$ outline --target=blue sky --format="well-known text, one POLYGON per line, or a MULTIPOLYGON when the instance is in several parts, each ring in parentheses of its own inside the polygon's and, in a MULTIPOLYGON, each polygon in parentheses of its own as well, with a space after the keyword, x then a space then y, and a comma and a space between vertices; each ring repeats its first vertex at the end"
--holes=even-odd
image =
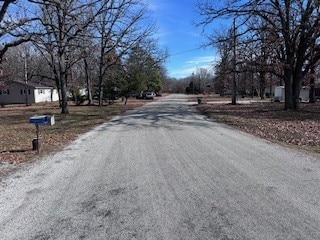
POLYGON ((161 46, 167 48, 170 55, 165 65, 167 72, 170 77, 181 78, 189 76, 199 68, 211 68, 214 61, 215 55, 214 49, 199 49, 200 47, 206 40, 201 34, 201 29, 194 26, 193 23, 197 16, 195 4, 197 0, 144 0, 148 3, 153 18, 156 20, 158 28, 158 36, 161 46))

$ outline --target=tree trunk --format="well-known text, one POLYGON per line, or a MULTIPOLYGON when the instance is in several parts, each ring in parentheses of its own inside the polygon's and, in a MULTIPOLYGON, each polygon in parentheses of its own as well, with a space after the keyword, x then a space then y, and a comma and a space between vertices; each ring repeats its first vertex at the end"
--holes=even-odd
POLYGON ((301 99, 300 101, 300 96, 301 86, 295 86, 294 84, 293 89, 293 100, 292 98, 293 104, 293 110, 298 110, 299 108, 300 103, 301 99))
POLYGON ((314 84, 312 85, 310 85, 309 99, 309 103, 315 103, 316 102, 315 97, 315 88, 314 84))
POLYGON ((55 73, 54 79, 55 78, 56 85, 58 93, 59 103, 59 107, 62 108, 62 101, 61 90, 61 86, 59 78, 55 73))
POLYGON ((265 91, 266 85, 265 72, 260 72, 260 97, 262 100, 265 99, 265 91))
POLYGON ((234 18, 233 25, 233 74, 232 91, 232 105, 236 105, 236 95, 237 89, 236 76, 237 78, 236 67, 237 62, 236 55, 236 23, 234 18))
POLYGON ((290 70, 285 70, 284 77, 285 75, 285 110, 290 110, 294 109, 293 94, 293 87, 292 89, 293 81, 293 76, 290 70))
POLYGON ((103 40, 101 40, 100 58, 99 67, 99 106, 103 106, 103 88, 102 83, 103 85, 104 62, 104 51, 103 40))
POLYGON ((103 106, 103 92, 102 79, 101 82, 99 80, 99 106, 103 106))
POLYGON ((103 42, 101 42, 100 56, 99 69, 99 87, 98 85, 99 91, 99 106, 103 106, 103 85, 102 87, 103 81, 103 74, 104 70, 103 72, 104 66, 104 53, 103 42))
POLYGON ((85 71, 85 75, 87 87, 88 97, 88 105, 93 105, 92 93, 91 88, 91 84, 90 82, 88 69, 89 67, 88 68, 88 63, 86 58, 84 58, 85 71))
POLYGON ((66 73, 62 73, 64 74, 61 74, 61 78, 60 82, 61 88, 61 113, 64 114, 69 114, 68 106, 67 91, 67 84, 66 86, 67 78, 66 73))
POLYGON ((254 84, 254 71, 252 71, 251 74, 251 98, 255 97, 254 96, 254 89, 255 91, 254 84))
POLYGON ((314 103, 316 102, 315 95, 315 70, 313 67, 311 70, 310 86, 309 99, 309 103, 314 103))
POLYGON ((301 101, 300 96, 302 81, 303 77, 300 71, 293 76, 292 90, 293 96, 292 94, 293 110, 297 110, 299 109, 300 101, 301 101))
POLYGON ((59 57, 60 58, 59 61, 60 83, 61 91, 61 113, 64 114, 69 114, 68 106, 67 91, 67 80, 68 76, 67 71, 67 66, 65 54, 63 47, 60 48, 63 49, 58 52, 60 52, 59 57))

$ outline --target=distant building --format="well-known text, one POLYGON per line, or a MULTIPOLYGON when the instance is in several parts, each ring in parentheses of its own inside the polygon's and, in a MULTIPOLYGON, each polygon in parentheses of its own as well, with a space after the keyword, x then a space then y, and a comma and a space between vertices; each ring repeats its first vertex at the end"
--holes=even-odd
MULTIPOLYGON (((285 87, 283 86, 276 86, 275 89, 274 97, 274 101, 278 102, 282 102, 285 101, 285 87)), ((309 100, 310 88, 308 87, 302 87, 300 91, 299 98, 301 102, 308 102, 309 100)), ((315 95, 316 99, 320 99, 320 87, 315 86, 315 95)))
POLYGON ((9 104, 20 104, 27 103, 29 104, 43 102, 51 102, 59 100, 58 93, 56 88, 40 84, 30 82, 26 83, 21 81, 10 81, 6 82, 0 82, 0 105, 9 104))

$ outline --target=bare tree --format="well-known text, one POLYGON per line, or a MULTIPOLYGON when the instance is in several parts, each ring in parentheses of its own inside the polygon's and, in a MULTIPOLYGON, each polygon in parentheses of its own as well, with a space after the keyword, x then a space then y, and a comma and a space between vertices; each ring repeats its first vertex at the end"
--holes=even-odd
POLYGON ((53 74, 56 80, 57 87, 60 89, 61 95, 61 112, 64 114, 68 114, 67 91, 67 84, 71 66, 77 62, 81 57, 81 52, 78 50, 82 41, 79 40, 86 37, 83 33, 95 19, 100 12, 102 8, 95 8, 100 1, 96 0, 84 1, 68 0, 64 1, 60 0, 33 0, 40 5, 42 25, 43 25, 43 35, 35 39, 35 42, 38 47, 45 55, 52 69, 53 74), (75 57, 75 53, 77 53, 78 57, 75 57))
POLYGON ((275 51, 282 70, 280 74, 285 83, 285 109, 298 109, 299 95, 301 88, 301 84, 304 78, 312 68, 316 65, 320 58, 320 45, 319 41, 320 33, 320 3, 316 0, 299 0, 295 1, 287 0, 269 0, 259 1, 255 0, 239 1, 214 1, 206 0, 199 3, 198 7, 200 14, 203 18, 199 25, 206 26, 210 25, 214 20, 221 18, 237 18, 243 30, 242 34, 252 31, 263 31, 269 36, 269 40, 273 42, 272 46, 276 46, 275 51), (262 29, 246 28, 244 26, 247 21, 253 18, 261 19, 267 23, 267 27, 262 29))
POLYGON ((84 69, 85 79, 88 95, 88 105, 93 105, 93 93, 92 95, 93 74, 92 74, 95 64, 93 63, 94 59, 93 51, 91 50, 95 49, 95 46, 93 44, 88 46, 83 46, 82 51, 83 69, 84 69))
POLYGON ((36 82, 40 82, 41 79, 47 75, 46 71, 50 70, 47 65, 42 56, 36 50, 30 42, 26 42, 8 50, 5 55, 1 64, 2 68, 5 69, 4 74, 5 79, 9 81, 14 80, 23 80, 36 82))
POLYGON ((205 87, 204 87, 207 83, 210 76, 209 70, 206 68, 197 68, 195 74, 195 75, 198 79, 197 78, 199 93, 204 92, 205 92, 205 87))
POLYGON ((32 27, 37 20, 39 20, 37 16, 33 14, 30 14, 30 11, 28 11, 28 7, 31 7, 32 3, 28 1, 23 2, 14 0, 2 0, 0 4, 0 41, 2 45, 0 47, 0 63, 2 62, 4 54, 11 48, 15 47, 25 42, 29 41, 33 33, 32 31, 32 27))
POLYGON ((217 72, 217 75, 219 79, 219 83, 215 85, 217 89, 220 89, 220 94, 223 95, 228 92, 232 94, 232 104, 235 105, 236 103, 236 97, 237 87, 236 80, 238 73, 238 57, 239 39, 236 33, 237 32, 236 27, 235 20, 233 25, 230 29, 223 33, 219 33, 216 37, 211 37, 209 44, 212 44, 218 48, 220 56, 220 60, 217 64, 215 68, 217 72))
POLYGON ((153 25, 151 24, 143 27, 142 22, 146 14, 146 6, 144 6, 140 0, 122 0, 118 1, 112 0, 105 0, 101 1, 102 6, 103 4, 101 13, 98 17, 95 26, 95 38, 97 39, 99 47, 99 56, 98 60, 99 68, 99 105, 103 105, 103 84, 106 77, 106 73, 112 65, 116 65, 120 60, 116 58, 121 58, 127 54, 135 46, 150 36, 154 33, 153 25), (110 57, 111 55, 115 57, 112 62, 110 57))

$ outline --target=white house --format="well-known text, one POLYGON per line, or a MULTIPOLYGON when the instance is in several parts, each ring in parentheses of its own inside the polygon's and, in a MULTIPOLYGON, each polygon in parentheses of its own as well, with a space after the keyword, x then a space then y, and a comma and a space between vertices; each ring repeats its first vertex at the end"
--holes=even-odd
POLYGON ((0 82, 0 105, 9 104, 18 104, 27 103, 29 104, 43 102, 51 102, 59 100, 58 93, 56 88, 40 84, 30 82, 26 83, 21 81, 10 81, 6 82, 0 82))

